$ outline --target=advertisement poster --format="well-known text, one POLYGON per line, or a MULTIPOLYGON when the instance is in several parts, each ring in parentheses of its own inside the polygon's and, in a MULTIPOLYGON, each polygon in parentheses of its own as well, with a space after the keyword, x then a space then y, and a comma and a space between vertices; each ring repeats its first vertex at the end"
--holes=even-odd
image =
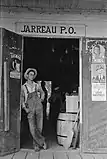
POLYGON ((92 101, 106 101, 106 65, 104 64, 91 64, 91 76, 92 90, 92 101))
POLYGON ((92 83, 106 83, 106 65, 104 64, 91 64, 91 78, 92 76, 91 80, 92 78, 92 83))
POLYGON ((91 49, 92 53, 92 63, 104 63, 105 57, 104 59, 105 55, 105 49, 103 45, 98 44, 94 44, 93 46, 92 44, 92 51, 91 49))
POLYGON ((106 84, 104 83, 92 83, 92 101, 106 101, 106 84))
POLYGON ((10 66, 10 78, 20 79, 21 63, 21 57, 18 55, 11 53, 11 57, 10 66))

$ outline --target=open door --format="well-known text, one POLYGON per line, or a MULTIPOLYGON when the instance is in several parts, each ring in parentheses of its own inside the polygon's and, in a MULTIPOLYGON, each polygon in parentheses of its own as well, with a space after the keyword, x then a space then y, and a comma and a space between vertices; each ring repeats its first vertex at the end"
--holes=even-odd
POLYGON ((0 28, 0 156, 12 153, 18 151, 19 151, 20 147, 20 95, 22 71, 22 59, 23 55, 22 48, 22 36, 2 28, 0 28))
POLYGON ((84 38, 83 41, 82 63, 82 91, 83 95, 82 102, 82 114, 83 114, 82 118, 83 122, 82 127, 82 150, 83 152, 98 153, 107 153, 107 39, 89 38, 84 38))

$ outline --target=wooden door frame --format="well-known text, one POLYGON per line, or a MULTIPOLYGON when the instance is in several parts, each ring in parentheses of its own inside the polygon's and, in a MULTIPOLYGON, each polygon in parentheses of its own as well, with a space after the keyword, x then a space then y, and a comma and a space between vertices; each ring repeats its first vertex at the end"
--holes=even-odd
POLYGON ((82 51, 83 45, 82 40, 83 42, 83 38, 82 36, 79 40, 79 97, 80 111, 80 149, 82 152, 82 136, 83 128, 82 130, 83 126, 83 118, 82 120, 83 113, 83 109, 82 104, 83 106, 82 101, 83 103, 82 98, 82 90, 83 92, 82 87, 82 51))
MULTIPOLYGON (((22 53, 23 51, 22 55, 22 59, 21 70, 22 70, 21 75, 21 87, 22 85, 23 73, 23 63, 24 51, 24 36, 22 34, 22 53)), ((22 109, 21 102, 21 97, 20 100, 20 124, 21 122, 21 113, 22 109)), ((21 124, 20 126, 20 131, 21 129, 21 124)))
MULTIPOLYGON (((84 37, 75 36, 69 37, 70 36, 66 36, 60 35, 62 36, 58 35, 53 36, 49 35, 40 36, 36 36, 28 35, 30 36, 26 35, 22 35, 23 37, 23 50, 24 48, 24 37, 39 38, 37 37, 42 38, 54 38, 59 39, 57 38, 66 39, 78 39, 79 41, 79 87, 78 91, 79 97, 80 102, 79 100, 80 108, 80 124, 81 122, 80 127, 80 150, 82 150, 82 130, 83 132, 82 127, 83 124, 82 119, 82 50, 83 46, 81 45, 83 45, 82 40, 83 42, 84 37)), ((20 112, 22 111, 21 104, 20 106, 20 112)), ((22 62, 22 71, 23 69, 23 61, 22 62)), ((21 120, 21 112, 20 114, 20 122, 21 120)), ((23 58, 24 60, 24 51, 23 53, 23 58)), ((21 83, 22 85, 22 81, 21 79, 21 83)))

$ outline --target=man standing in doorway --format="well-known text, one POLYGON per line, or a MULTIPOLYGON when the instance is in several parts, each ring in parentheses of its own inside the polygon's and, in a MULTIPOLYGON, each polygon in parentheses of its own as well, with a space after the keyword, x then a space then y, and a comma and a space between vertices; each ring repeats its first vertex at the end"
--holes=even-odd
POLYGON ((42 148, 46 149, 46 146, 45 139, 42 135, 41 132, 42 134, 43 117, 43 106, 41 102, 44 100, 44 93, 42 89, 38 84, 33 81, 36 77, 37 76, 37 72, 36 69, 30 68, 28 69, 27 69, 24 75, 24 77, 27 81, 25 83, 22 87, 21 92, 21 103, 22 107, 26 112, 27 114, 30 131, 31 134, 33 138, 33 144, 35 151, 39 151, 41 147, 42 148), (40 97, 38 96, 38 92, 40 93, 40 97))

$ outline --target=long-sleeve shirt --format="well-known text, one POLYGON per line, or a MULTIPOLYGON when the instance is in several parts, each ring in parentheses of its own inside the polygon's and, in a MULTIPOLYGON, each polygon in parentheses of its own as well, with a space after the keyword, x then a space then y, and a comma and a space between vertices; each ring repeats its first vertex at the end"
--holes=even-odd
POLYGON ((27 100, 27 97, 28 97, 28 91, 29 91, 29 93, 31 93, 36 91, 40 93, 40 97, 43 100, 44 99, 44 93, 41 86, 38 83, 33 82, 32 86, 28 84, 27 82, 24 85, 22 85, 22 87, 21 87, 21 104, 23 108, 23 103, 26 103, 27 100), (27 86, 27 89, 26 89, 26 86, 27 86), (27 91, 28 88, 28 91, 27 91), (27 85, 25 86, 25 85, 27 85))

